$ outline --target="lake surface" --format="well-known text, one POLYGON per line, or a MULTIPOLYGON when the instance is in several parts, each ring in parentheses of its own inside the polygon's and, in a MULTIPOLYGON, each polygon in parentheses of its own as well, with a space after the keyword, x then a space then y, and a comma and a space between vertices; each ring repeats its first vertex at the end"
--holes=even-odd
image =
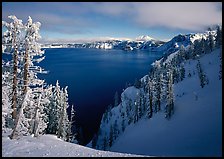
POLYGON ((68 86, 69 104, 73 104, 75 106, 76 116, 76 124, 82 126, 86 143, 90 140, 94 133, 96 133, 99 126, 102 115, 107 106, 114 103, 114 96, 116 91, 121 94, 127 82, 133 84, 136 78, 138 79, 147 74, 151 66, 150 64, 161 56, 163 54, 141 51, 133 51, 131 52, 119 50, 103 50, 97 49, 75 48, 57 48, 52 49, 46 49, 45 54, 46 58, 39 65, 49 72, 48 74, 39 76, 40 78, 44 78, 48 84, 52 84, 55 85, 57 79, 61 87, 68 86))

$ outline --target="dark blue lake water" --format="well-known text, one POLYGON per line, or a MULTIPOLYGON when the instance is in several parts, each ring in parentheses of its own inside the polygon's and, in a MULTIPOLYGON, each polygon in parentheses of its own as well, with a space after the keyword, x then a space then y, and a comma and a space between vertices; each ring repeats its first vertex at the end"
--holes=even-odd
POLYGON ((46 49, 45 54, 46 58, 39 64, 46 70, 50 72, 46 75, 41 75, 40 78, 44 78, 48 84, 52 84, 55 85, 57 79, 61 87, 68 86, 69 100, 69 105, 74 104, 76 112, 76 123, 82 126, 86 141, 87 142, 98 129, 103 112, 108 105, 114 103, 114 97, 116 90, 120 95, 125 87, 125 84, 128 82, 133 84, 136 78, 140 78, 147 74, 151 66, 150 65, 153 61, 161 57, 161 54, 157 53, 144 52, 144 51, 129 52, 120 50, 102 50, 96 49, 74 48, 61 48, 55 49, 46 49))

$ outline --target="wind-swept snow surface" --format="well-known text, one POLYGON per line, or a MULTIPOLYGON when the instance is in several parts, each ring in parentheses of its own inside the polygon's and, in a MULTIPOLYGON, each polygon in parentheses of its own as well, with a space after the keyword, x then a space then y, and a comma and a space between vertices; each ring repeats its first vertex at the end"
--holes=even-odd
POLYGON ((197 60, 190 60, 186 61, 184 66, 186 71, 186 76, 184 80, 174 85, 175 100, 174 105, 174 114, 170 120, 164 119, 164 112, 159 112, 150 119, 143 118, 138 122, 127 127, 122 135, 120 135, 111 148, 112 151, 147 155, 160 156, 222 156, 222 79, 219 79, 220 61, 220 49, 204 56, 199 59, 203 70, 210 83, 201 88, 200 81, 197 70, 197 60))
POLYGON ((102 151, 96 150, 82 146, 76 144, 65 142, 62 140, 53 135, 44 135, 38 138, 37 138, 30 136, 25 136, 18 140, 11 140, 6 136, 2 137, 2 156, 5 157, 144 157, 144 156, 128 154, 111 152, 107 151, 102 151))

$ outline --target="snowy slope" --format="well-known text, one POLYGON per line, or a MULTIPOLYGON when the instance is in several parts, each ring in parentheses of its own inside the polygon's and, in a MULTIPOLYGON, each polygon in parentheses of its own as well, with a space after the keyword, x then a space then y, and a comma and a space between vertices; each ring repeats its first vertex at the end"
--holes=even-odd
POLYGON ((65 142, 57 138, 56 136, 52 135, 43 135, 42 137, 36 138, 29 136, 24 137, 18 140, 11 140, 6 136, 2 137, 2 156, 5 157, 144 157, 144 156, 128 154, 111 152, 107 151, 102 151, 96 150, 82 146, 76 144, 65 142))
POLYGON ((219 66, 220 61, 219 59, 220 49, 215 51, 200 58, 201 65, 209 80, 209 84, 202 88, 200 87, 200 83, 196 68, 197 60, 189 60, 184 64, 186 76, 184 80, 174 85, 175 100, 174 110, 175 112, 172 118, 168 120, 164 118, 164 113, 160 112, 156 114, 150 119, 143 118, 137 123, 129 125, 121 135, 117 139, 110 149, 112 151, 130 153, 158 156, 222 156, 222 80, 219 80, 218 74, 220 69, 219 66), (187 76, 190 71, 191 77, 187 76))

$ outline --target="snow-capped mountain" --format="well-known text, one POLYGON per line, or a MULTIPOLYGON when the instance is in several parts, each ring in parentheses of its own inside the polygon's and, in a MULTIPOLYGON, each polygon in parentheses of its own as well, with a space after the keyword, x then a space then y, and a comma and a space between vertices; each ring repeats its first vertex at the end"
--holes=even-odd
MULTIPOLYGON (((164 53, 165 54, 169 54, 174 52, 178 50, 179 50, 179 49, 182 44, 185 48, 186 47, 194 43, 195 40, 201 40, 202 38, 206 40, 209 35, 209 33, 208 31, 204 33, 197 33, 185 34, 187 35, 180 34, 174 37, 169 41, 158 47, 156 50, 164 53)), ((214 35, 216 34, 216 31, 211 31, 211 34, 214 35)))
POLYGON ((136 41, 151 41, 155 39, 147 35, 143 35, 138 37, 137 36, 136 41))

